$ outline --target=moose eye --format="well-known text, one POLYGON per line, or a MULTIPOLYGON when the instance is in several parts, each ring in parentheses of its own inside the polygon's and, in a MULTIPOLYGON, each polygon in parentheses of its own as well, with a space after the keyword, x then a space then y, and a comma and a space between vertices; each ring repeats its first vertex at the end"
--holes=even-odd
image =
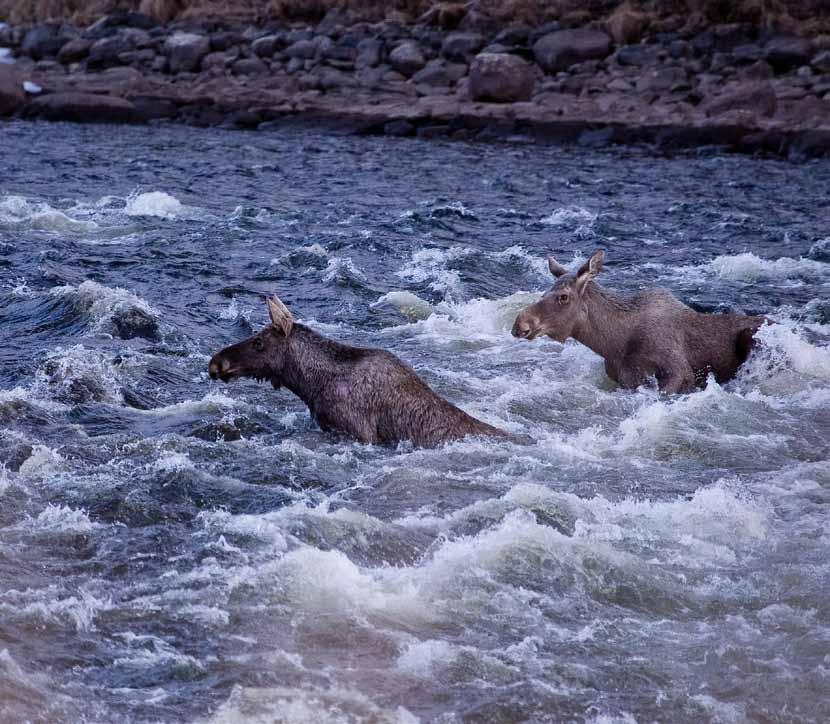
POLYGON ((255 350, 259 352, 263 351, 264 347, 264 344, 261 338, 257 337, 256 337, 253 342, 253 346, 255 350))
POLYGON ((560 294, 557 298, 558 303, 562 305, 565 305, 569 303, 569 295, 567 294, 560 294))

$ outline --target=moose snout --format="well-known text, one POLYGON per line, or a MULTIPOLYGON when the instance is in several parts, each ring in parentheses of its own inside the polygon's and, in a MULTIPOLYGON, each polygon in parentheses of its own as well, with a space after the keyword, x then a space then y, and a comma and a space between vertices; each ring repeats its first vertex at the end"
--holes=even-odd
POLYGON ((225 377, 230 369, 230 362, 225 358, 218 354, 213 356, 209 363, 208 369, 209 377, 213 380, 225 377))
POLYGON ((534 331, 538 325, 535 319, 532 318, 528 315, 520 313, 515 320, 511 332, 513 336, 519 338, 532 339, 534 335, 534 331))

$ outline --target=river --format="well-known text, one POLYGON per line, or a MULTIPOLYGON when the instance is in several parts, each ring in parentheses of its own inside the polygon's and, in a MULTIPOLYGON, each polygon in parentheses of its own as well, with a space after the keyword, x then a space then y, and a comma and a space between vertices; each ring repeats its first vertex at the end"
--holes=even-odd
POLYGON ((298 130, 264 133, 172 127, 87 126, 10 122, 2 125, 0 202, 0 720, 11 722, 520 722, 819 722, 830 715, 830 161, 801 164, 723 155, 712 149, 665 158, 637 148, 608 150, 345 137, 298 130), (449 400, 485 421, 536 440, 531 445, 469 439, 434 450, 364 446, 322 433, 295 397, 254 381, 210 382, 209 356, 266 324, 265 294, 278 294, 301 321, 342 342, 390 349, 449 400), (674 398, 615 388, 596 355, 574 342, 516 340, 508 333, 516 312, 550 286, 546 254, 571 267, 599 247, 607 251, 600 283, 624 293, 660 284, 700 310, 763 313, 780 323, 761 331, 762 345, 732 382, 674 398))

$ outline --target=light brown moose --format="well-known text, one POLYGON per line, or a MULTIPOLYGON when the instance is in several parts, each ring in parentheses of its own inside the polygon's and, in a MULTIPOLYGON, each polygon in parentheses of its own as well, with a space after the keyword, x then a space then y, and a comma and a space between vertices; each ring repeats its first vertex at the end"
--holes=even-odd
POLYGON ((660 390, 667 393, 688 392, 704 385, 710 373, 719 383, 731 379, 748 356, 755 342, 754 333, 767 321, 764 317, 733 314, 710 314, 697 312, 681 302, 666 289, 653 288, 627 298, 615 294, 593 281, 602 269, 604 253, 597 250, 576 273, 570 273, 550 256, 547 263, 557 282, 538 302, 525 308, 517 315, 512 330, 514 336, 531 340, 543 334, 563 343, 571 336, 604 358, 608 376, 624 388, 635 388, 655 378, 660 390))

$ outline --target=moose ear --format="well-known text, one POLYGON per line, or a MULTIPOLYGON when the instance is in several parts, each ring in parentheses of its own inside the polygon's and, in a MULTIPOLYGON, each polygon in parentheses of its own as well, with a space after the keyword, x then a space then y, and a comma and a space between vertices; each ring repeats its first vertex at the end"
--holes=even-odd
POLYGON ((547 260, 549 269, 551 273, 554 277, 558 278, 562 276, 567 273, 567 269, 561 265, 550 255, 547 260))
POLYGON ((278 297, 275 295, 267 299, 267 305, 272 324, 276 328, 282 331, 287 338, 292 330, 294 322, 293 315, 278 297))
POLYGON ((576 284, 578 292, 582 295, 588 283, 598 275, 602 268, 604 257, 604 253, 601 249, 594 252, 586 263, 581 267, 577 273, 576 284))

